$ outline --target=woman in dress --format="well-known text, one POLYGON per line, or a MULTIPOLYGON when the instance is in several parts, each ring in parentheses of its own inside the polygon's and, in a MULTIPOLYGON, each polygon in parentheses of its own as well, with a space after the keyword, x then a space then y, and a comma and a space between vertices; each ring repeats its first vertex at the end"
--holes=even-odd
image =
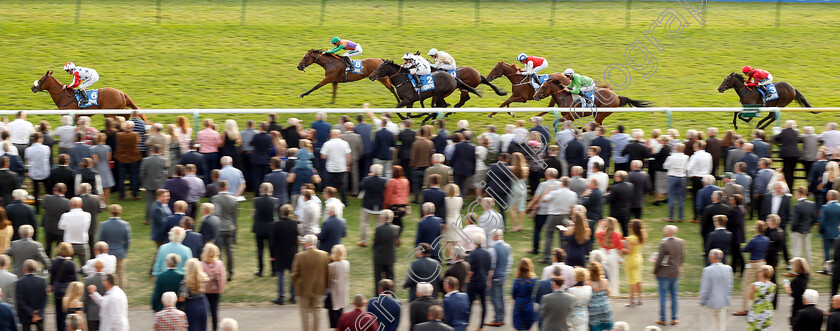
POLYGON ((766 265, 761 267, 758 273, 759 281, 753 283, 749 290, 749 297, 753 302, 747 315, 748 331, 756 331, 771 330, 773 323, 774 308, 772 303, 773 299, 776 294, 776 285, 770 281, 774 270, 773 266, 766 265))
MULTIPOLYGON (((72 259, 74 252, 72 245, 66 242, 62 242, 57 245, 56 252, 57 257, 53 260, 49 271, 50 277, 50 283, 53 291, 55 307, 62 307, 63 298, 66 293, 70 283, 77 281, 77 270, 72 259)), ((55 314, 57 330, 65 330, 64 322, 66 315, 62 309, 55 314)))
POLYGON ((519 152, 512 153, 512 164, 509 168, 514 176, 511 183, 511 188, 508 200, 510 220, 512 228, 511 232, 517 232, 521 230, 525 217, 525 213, 527 190, 527 181, 529 174, 529 168, 526 160, 523 154, 519 152))
POLYGON ((169 136, 169 143, 167 147, 168 151, 169 164, 171 165, 178 164, 181 154, 186 152, 188 150, 181 150, 180 139, 178 127, 174 124, 169 124, 166 131, 169 136))
POLYGON ((642 304, 641 298, 642 294, 642 285, 641 287, 643 257, 642 250, 646 237, 646 233, 644 229, 643 220, 635 219, 630 222, 629 227, 630 235, 626 237, 627 247, 624 248, 623 253, 626 254, 625 261, 625 271, 627 274, 629 289, 629 296, 630 302, 624 306, 628 307, 633 307, 642 304))
POLYGON ((221 156, 230 156, 233 161, 233 165, 239 165, 239 154, 236 147, 241 145, 241 137, 237 122, 232 119, 228 119, 224 122, 223 145, 220 151, 221 156))
POLYGON ((445 186, 444 189, 446 195, 445 200, 446 215, 445 216, 445 225, 442 233, 444 237, 451 241, 456 241, 459 237, 454 228, 461 226, 458 222, 463 205, 463 199, 460 195, 460 189, 456 184, 450 183, 445 186))
POLYGON ((808 262, 804 258, 796 257, 791 260, 792 271, 795 275, 793 280, 789 284, 784 286, 786 291, 790 294, 793 299, 790 322, 793 326, 793 318, 800 309, 804 308, 804 304, 802 298, 805 291, 808 287, 809 277, 810 272, 808 262))
POLYGON ((2 207, 0 207, 0 249, 4 252, 9 249, 13 236, 14 228, 12 223, 7 217, 6 210, 2 207))
POLYGON ((203 270, 202 264, 197 258, 192 258, 187 260, 184 266, 185 273, 184 278, 181 282, 180 287, 179 301, 183 303, 183 310, 186 314, 189 325, 188 331, 206 331, 207 313, 209 309, 209 304, 205 292, 205 284, 209 279, 207 275, 203 270))
POLYGON ((112 157, 112 148, 106 144, 107 135, 101 132, 97 138, 97 144, 91 148, 94 166, 95 170, 99 173, 100 178, 100 182, 102 189, 103 201, 107 202, 110 195, 110 190, 115 184, 115 182, 112 170, 110 166, 110 162, 112 157))
POLYGON ((603 277, 604 271, 601 264, 597 262, 591 262, 588 269, 590 274, 590 284, 592 288, 592 296, 588 307, 590 331, 605 331, 613 329, 613 317, 608 298, 609 294, 609 281, 603 277))
POLYGON ((567 289, 567 292, 575 297, 575 300, 572 307, 572 311, 569 320, 571 326, 570 330, 579 331, 589 331, 589 319, 588 306, 593 294, 591 286, 586 284, 588 280, 588 272, 585 268, 577 267, 574 270, 576 283, 571 287, 567 289))
POLYGON ((585 267, 585 255, 590 244, 591 229, 590 229, 584 212, 574 212, 572 216, 573 225, 569 227, 563 234, 562 240, 565 242, 565 249, 567 254, 565 263, 573 267, 585 267))
POLYGON ((513 325, 516 330, 530 330, 535 320, 534 303, 533 291, 537 281, 532 261, 526 257, 520 260, 519 265, 513 285, 512 290, 512 298, 514 299, 513 318, 513 325))
POLYGON ((205 294, 208 300, 209 308, 212 318, 213 330, 216 331, 218 326, 218 305, 221 293, 223 293, 226 282, 226 272, 224 263, 219 258, 220 252, 217 246, 211 243, 207 243, 203 248, 201 256, 203 270, 207 276, 208 280, 205 285, 205 294))
POLYGON ((392 178, 387 183, 385 188, 383 206, 384 208, 391 209, 394 213, 394 217, 392 224, 400 226, 400 235, 403 229, 402 217, 409 213, 408 201, 410 192, 410 183, 404 176, 403 168, 398 165, 392 165, 392 178))
POLYGON ((347 254, 346 249, 344 245, 340 244, 333 246, 330 256, 332 262, 328 266, 330 273, 330 285, 327 300, 329 305, 327 305, 330 329, 336 328, 339 318, 343 312, 343 308, 349 304, 349 273, 350 263, 346 260, 347 254))
POLYGON ((178 116, 176 121, 177 131, 178 143, 180 144, 181 151, 185 151, 189 150, 189 144, 192 139, 192 135, 193 131, 190 125, 190 122, 188 118, 184 116, 178 116))
POLYGON ((830 190, 835 189, 836 191, 838 185, 835 185, 840 177, 840 165, 835 161, 829 161, 826 165, 825 171, 822 177, 822 181, 816 188, 824 194, 830 190))
POLYGON ((70 314, 76 314, 81 317, 81 324, 80 330, 87 331, 87 328, 84 307, 82 300, 82 296, 85 290, 83 282, 75 281, 70 283, 62 300, 62 319, 66 319, 66 316, 70 314))
POLYGON ((610 281, 610 295, 618 295, 619 291, 619 268, 618 266, 621 255, 621 251, 623 248, 621 228, 617 220, 613 216, 599 221, 598 227, 596 233, 596 237, 601 247, 600 249, 606 257, 606 269, 607 276, 610 281))
POLYGON ((476 162, 475 171, 472 181, 476 191, 476 196, 478 197, 482 196, 483 187, 481 183, 487 177, 488 167, 486 163, 488 148, 490 145, 490 139, 488 135, 482 134, 477 139, 477 143, 475 147, 476 162))

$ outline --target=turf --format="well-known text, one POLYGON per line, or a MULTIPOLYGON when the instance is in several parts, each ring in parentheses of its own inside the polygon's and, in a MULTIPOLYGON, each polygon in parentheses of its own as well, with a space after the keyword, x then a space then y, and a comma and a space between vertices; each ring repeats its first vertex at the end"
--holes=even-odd
MULTIPOLYGON (((47 95, 30 93, 29 86, 47 70, 53 70, 65 84, 69 77, 59 70, 66 61, 98 69, 101 79, 94 87, 112 86, 127 92, 141 108, 306 108, 357 107, 366 102, 378 108, 395 106, 394 98, 378 83, 366 81, 340 85, 336 103, 332 105, 329 86, 303 99, 296 97, 322 79, 322 69, 313 67, 302 73, 294 68, 309 48, 326 48, 333 34, 362 43, 365 57, 397 59, 402 53, 435 47, 452 53, 461 65, 472 65, 485 75, 498 60, 512 61, 520 51, 548 58, 553 73, 569 67, 603 81, 604 68, 613 63, 625 63, 625 50, 638 39, 656 58, 656 72, 646 78, 634 69, 629 86, 618 94, 668 107, 738 106, 734 92, 719 94, 716 89, 726 75, 746 64, 768 69, 777 79, 793 83, 815 107, 837 106, 840 98, 835 91, 838 43, 840 7, 832 4, 783 4, 780 28, 774 28, 775 5, 766 3, 709 3, 704 27, 699 25, 675 2, 633 2, 631 26, 625 28, 625 2, 557 2, 555 26, 550 25, 550 1, 480 1, 480 26, 475 27, 473 1, 404 1, 403 26, 397 26, 397 1, 328 1, 323 26, 319 25, 320 1, 249 1, 244 25, 240 25, 241 1, 228 0, 206 1, 162 1, 160 24, 153 1, 81 1, 80 24, 74 24, 75 1, 31 1, 9 0, 0 4, 0 73, 0 110, 50 109, 54 107, 47 95), (676 9, 690 24, 677 37, 668 37, 660 30, 654 33, 664 49, 658 52, 642 33, 668 8, 676 9)), ((275 283, 267 279, 255 280, 251 274, 255 268, 248 202, 241 212, 236 278, 222 299, 227 302, 260 302, 273 297, 275 283)), ((129 296, 132 304, 147 304, 152 282, 145 272, 152 253, 147 227, 142 225, 140 203, 123 202, 135 231, 131 256, 129 296)), ((353 289, 372 294, 371 250, 349 245, 353 289)), ((707 113, 675 113, 673 126, 682 130, 712 126, 729 129, 730 115, 707 113)), ((605 123, 649 130, 666 127, 665 114, 631 113, 611 116, 605 123)), ((654 248, 665 216, 663 207, 647 207, 646 216, 652 238, 644 249, 647 256, 654 248)), ((782 117, 820 128, 837 115, 826 113, 784 113, 782 117)), ((697 292, 701 258, 691 253, 681 291, 697 292)), ((505 113, 492 121, 479 114, 456 114, 453 119, 469 119, 474 128, 511 122, 505 113)), ((466 106, 495 107, 505 99, 482 86, 483 98, 473 98, 466 106)), ((345 212, 350 218, 347 244, 358 240, 358 202, 353 201, 345 212)), ((510 234, 507 239, 517 248, 515 258, 520 258, 529 241, 527 233, 510 234)), ((699 252, 698 228, 685 224, 682 236, 689 239, 689 251, 699 252)), ((238 113, 207 116, 218 120, 234 118, 243 126, 246 119, 264 120, 264 115, 238 113)), ((403 242, 412 242, 415 221, 409 217, 403 242)), ((151 120, 168 123, 178 115, 154 115, 151 120)), ((33 116, 32 120, 47 120, 57 127, 58 116, 33 116)), ((509 91, 510 83, 501 78, 494 83, 509 91)), ((645 290, 656 288, 646 275, 645 290)), ((825 281, 815 281, 816 289, 828 287, 825 281)), ((545 106, 545 102, 529 102, 524 106, 545 106)), ((300 114, 300 119, 311 120, 312 114, 300 114)), ((404 256, 409 246, 404 244, 399 253, 404 256)), ((742 126, 740 133, 749 133, 749 126, 742 126)), ((819 240, 814 240, 816 258, 819 240)), ((101 126, 101 116, 93 124, 101 126)))

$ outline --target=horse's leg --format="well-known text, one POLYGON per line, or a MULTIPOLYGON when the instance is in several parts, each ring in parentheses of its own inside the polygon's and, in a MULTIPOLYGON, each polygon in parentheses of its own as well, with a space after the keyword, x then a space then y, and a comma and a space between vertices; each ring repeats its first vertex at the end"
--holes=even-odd
POLYGON ((385 77, 382 78, 378 80, 395 96, 395 97, 398 102, 400 102, 401 101, 399 96, 396 90, 391 83, 389 78, 385 77))
POLYGON ((338 82, 332 82, 333 91, 332 94, 332 99, 331 104, 335 104, 336 97, 337 91, 338 82))
POLYGON ((455 108, 459 108, 461 107, 470 99, 469 92, 463 91, 461 91, 460 99, 459 102, 454 105, 455 108))
POLYGON ((734 112, 733 114, 733 118, 732 123, 735 129, 737 130, 738 128, 737 120, 738 118, 739 112, 734 112))
POLYGON ((775 113, 769 113, 766 117, 759 121, 757 125, 757 129, 764 130, 764 129, 775 121, 775 113))
POLYGON ((330 83, 330 80, 328 78, 324 78, 324 79, 312 88, 304 93, 299 95, 300 98, 302 98, 308 95, 312 92, 316 90, 329 83, 330 83))

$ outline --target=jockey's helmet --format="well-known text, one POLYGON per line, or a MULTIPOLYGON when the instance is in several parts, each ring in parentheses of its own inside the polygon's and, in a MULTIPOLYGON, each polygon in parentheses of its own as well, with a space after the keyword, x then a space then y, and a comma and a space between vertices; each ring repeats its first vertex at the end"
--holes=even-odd
POLYGON ((68 71, 76 68, 75 64, 71 62, 69 62, 65 64, 63 69, 64 71, 68 71))
POLYGON ((745 66, 742 68, 742 72, 744 73, 748 73, 753 71, 753 68, 749 66, 745 66))
POLYGON ((339 42, 340 40, 340 38, 336 36, 331 39, 331 44, 335 44, 339 42))
POLYGON ((517 56, 517 60, 520 61, 525 61, 527 59, 527 55, 525 53, 521 53, 517 56))
POLYGON ((402 59, 407 60, 408 60, 414 57, 413 53, 409 52, 406 52, 402 57, 402 59))
POLYGON ((433 57, 437 56, 438 50, 435 48, 433 48, 429 50, 428 54, 429 56, 433 56, 433 57))
POLYGON ((572 68, 568 68, 564 70, 563 74, 568 77, 573 76, 575 73, 573 69, 572 68))

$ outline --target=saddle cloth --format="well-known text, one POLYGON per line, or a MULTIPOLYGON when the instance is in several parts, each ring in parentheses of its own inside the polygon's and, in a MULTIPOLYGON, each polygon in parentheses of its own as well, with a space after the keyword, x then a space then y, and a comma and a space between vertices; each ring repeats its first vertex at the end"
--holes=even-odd
MULTIPOLYGON (((435 85, 433 75, 419 75, 420 82, 419 86, 420 84, 419 92, 426 92, 435 89, 435 85)), ((416 87, 418 85, 413 75, 409 75, 413 85, 416 87)))
POLYGON ((346 71, 350 72, 351 73, 360 74, 362 70, 363 66, 362 60, 351 60, 352 66, 347 68, 346 71))
POLYGON ((95 90, 87 90, 86 93, 88 99, 87 103, 83 104, 79 103, 78 90, 75 94, 74 92, 74 96, 76 99, 77 104, 78 102, 80 108, 87 108, 96 105, 98 105, 98 89, 93 89, 95 90))
POLYGON ((766 85, 765 86, 769 92, 769 95, 765 94, 765 93, 762 89, 758 89, 762 95, 763 101, 765 102, 777 99, 779 98, 779 95, 777 90, 774 84, 770 83, 766 85))
POLYGON ((457 78, 457 71, 455 70, 447 70, 445 71, 454 77, 457 78))

